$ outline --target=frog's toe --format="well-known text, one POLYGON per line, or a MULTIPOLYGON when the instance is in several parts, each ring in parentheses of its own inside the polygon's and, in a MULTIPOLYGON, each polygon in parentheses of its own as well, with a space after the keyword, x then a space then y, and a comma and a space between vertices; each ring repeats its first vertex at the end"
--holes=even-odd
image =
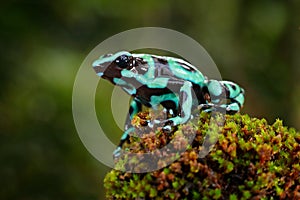
POLYGON ((151 128, 155 127, 154 126, 154 124, 152 123, 148 123, 148 127, 151 128))
POLYGON ((161 123, 161 121, 160 120, 156 120, 150 121, 152 120, 147 120, 147 124, 149 128, 152 128, 156 125, 161 123))
POLYGON ((121 147, 119 146, 118 145, 117 150, 116 148, 113 152, 113 158, 114 160, 120 157, 121 153, 121 147))
POLYGON ((172 126, 168 125, 165 126, 161 129, 165 132, 169 132, 168 133, 172 131, 172 126))
POLYGON ((149 126, 150 120, 141 120, 140 123, 142 126, 149 126))

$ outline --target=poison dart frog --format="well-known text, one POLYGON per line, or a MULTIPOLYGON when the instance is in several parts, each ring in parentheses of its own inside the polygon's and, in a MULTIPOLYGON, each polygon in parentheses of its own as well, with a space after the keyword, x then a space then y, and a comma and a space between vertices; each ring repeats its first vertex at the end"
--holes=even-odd
MULTIPOLYGON (((187 122, 192 116, 191 111, 198 107, 207 112, 222 110, 228 113, 234 113, 239 112, 244 102, 244 91, 240 86, 233 82, 229 81, 220 81, 207 78, 193 65, 182 59, 171 57, 146 54, 136 54, 125 51, 121 51, 114 54, 107 54, 102 56, 93 62, 93 67, 98 76, 111 82, 112 84, 120 86, 124 91, 133 97, 130 104, 129 117, 131 120, 136 114, 142 110, 142 106, 150 107, 156 109, 160 104, 165 108, 169 118, 161 122, 164 130, 169 130, 173 127, 187 122)), ((123 135, 117 148, 114 153, 114 157, 118 157, 120 153, 122 145, 129 137, 129 132, 134 128, 127 124, 123 135)))

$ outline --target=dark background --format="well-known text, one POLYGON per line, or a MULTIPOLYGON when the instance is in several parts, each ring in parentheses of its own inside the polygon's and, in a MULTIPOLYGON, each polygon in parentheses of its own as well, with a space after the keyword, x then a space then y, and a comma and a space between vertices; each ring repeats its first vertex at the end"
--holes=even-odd
MULTIPOLYGON (((168 0, 163 1, 149 0, 120 1, 100 0, 84 1, 74 0, 49 1, 43 0, 36 1, 30 0, 20 2, 12 0, 0 3, 0 57, 1 61, 0 124, 0 153, 1 163, 0 174, 1 180, 0 199, 103 199, 103 178, 108 169, 90 155, 81 143, 73 123, 71 104, 72 88, 77 70, 87 54, 100 42, 113 35, 128 29, 146 26, 156 26, 174 29, 190 36, 203 45, 218 66, 223 78, 233 80, 243 86, 246 91, 246 103, 242 112, 258 118, 266 118, 270 124, 277 118, 284 119, 284 124, 299 129, 300 113, 300 1, 277 1, 258 0, 248 1, 229 0, 225 2, 216 0, 208 1, 194 0, 190 1, 168 0)), ((112 133, 115 140, 120 135, 112 133)), ((110 111, 104 110, 102 115, 110 111)))

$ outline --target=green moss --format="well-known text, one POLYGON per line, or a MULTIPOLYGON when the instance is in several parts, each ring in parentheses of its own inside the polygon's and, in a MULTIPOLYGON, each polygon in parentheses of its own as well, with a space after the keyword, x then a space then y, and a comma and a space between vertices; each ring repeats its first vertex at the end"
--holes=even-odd
MULTIPOLYGON (((153 133, 146 133, 140 138, 131 137, 129 141, 124 144, 123 148, 131 152, 140 153, 150 152, 156 149, 160 149, 173 141, 171 147, 167 150, 185 150, 178 154, 169 154, 168 158, 178 158, 169 165, 156 171, 145 173, 130 173, 112 169, 106 176, 104 183, 107 199, 228 199, 232 200, 239 199, 300 199, 300 134, 294 129, 289 129, 283 125, 281 120, 277 120, 273 125, 269 125, 265 119, 252 118, 247 115, 236 114, 232 115, 226 115, 224 124, 223 117, 217 115, 213 117, 206 113, 202 112, 197 120, 179 127, 171 133, 165 133, 159 128, 153 133), (200 156, 203 150, 210 153, 204 157, 200 156)), ((138 162, 141 157, 129 158, 125 155, 115 163, 123 169, 133 167, 146 169, 147 163, 139 166, 138 162)), ((144 113, 142 118, 138 115, 133 122, 137 126, 148 113, 144 113)), ((150 162, 157 167, 163 165, 163 160, 157 159, 150 162)))

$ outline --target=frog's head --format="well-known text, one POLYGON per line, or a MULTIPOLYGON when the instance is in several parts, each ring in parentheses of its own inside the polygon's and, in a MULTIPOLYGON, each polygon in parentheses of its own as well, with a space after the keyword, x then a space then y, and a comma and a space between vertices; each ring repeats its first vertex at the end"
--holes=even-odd
POLYGON ((107 79, 113 83, 116 84, 116 82, 112 80, 122 78, 122 71, 126 70, 130 70, 133 67, 134 63, 134 59, 131 53, 130 53, 126 51, 121 51, 114 54, 107 54, 102 56, 98 59, 93 62, 93 67, 97 74, 101 77, 105 79, 107 79))

